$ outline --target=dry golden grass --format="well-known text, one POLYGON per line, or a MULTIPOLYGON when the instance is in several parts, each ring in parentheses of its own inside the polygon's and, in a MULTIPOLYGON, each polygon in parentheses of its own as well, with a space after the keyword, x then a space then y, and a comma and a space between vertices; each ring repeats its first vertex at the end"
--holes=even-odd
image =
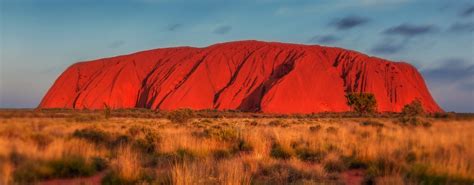
MULTIPOLYGON (((341 176, 348 170, 359 170, 363 174, 360 178, 380 184, 458 183, 472 183, 474 176, 474 124, 471 120, 432 120, 432 127, 399 126, 389 118, 378 118, 373 120, 383 123, 384 127, 359 125, 364 119, 345 119, 329 118, 301 119, 279 118, 282 124, 269 124, 274 118, 197 119, 185 124, 174 124, 165 119, 118 118, 92 120, 84 122, 63 118, 42 118, 0 118, 0 184, 14 184, 22 176, 17 170, 23 161, 37 160, 46 161, 58 160, 70 156, 80 156, 89 161, 99 157, 107 162, 109 175, 104 182, 121 182, 149 184, 157 183, 172 184, 224 184, 228 185, 265 183, 270 184, 287 184, 291 183, 308 184, 322 183, 329 184, 352 181, 341 176), (85 129, 99 131, 85 136, 75 135, 75 131, 85 129), (274 147, 275 143, 280 146, 277 151, 274 147), (287 154, 288 158, 278 158, 287 154)), ((33 184, 52 177, 38 177, 33 184)))

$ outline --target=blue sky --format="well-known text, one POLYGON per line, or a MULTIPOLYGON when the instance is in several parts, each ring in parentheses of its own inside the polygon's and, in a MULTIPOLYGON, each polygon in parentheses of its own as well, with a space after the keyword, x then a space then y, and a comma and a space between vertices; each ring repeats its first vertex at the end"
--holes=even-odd
POLYGON ((447 111, 474 112, 474 3, 470 0, 271 0, 244 0, 238 1, 208 0, 17 0, 0 0, 0 107, 20 108, 37 106, 42 97, 62 71, 71 64, 80 61, 112 56, 148 49, 186 45, 200 47, 219 42, 248 39, 337 46, 397 61, 406 61, 416 66, 422 73, 435 100, 447 111))

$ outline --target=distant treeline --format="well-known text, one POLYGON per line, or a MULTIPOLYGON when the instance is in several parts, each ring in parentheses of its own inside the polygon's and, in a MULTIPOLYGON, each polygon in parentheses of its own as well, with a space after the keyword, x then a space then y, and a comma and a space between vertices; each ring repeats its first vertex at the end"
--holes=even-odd
MULTIPOLYGON (((112 117, 149 118, 168 118, 169 115, 175 112, 184 111, 189 112, 193 118, 293 118, 297 119, 310 118, 358 118, 362 117, 377 118, 389 118, 400 117, 401 113, 389 112, 383 112, 367 114, 361 114, 354 112, 329 112, 305 114, 279 114, 255 112, 244 112, 236 110, 201 110, 181 109, 173 111, 155 110, 140 108, 133 108, 129 109, 122 109, 90 110, 62 109, 0 109, 0 118, 14 118, 23 117, 28 118, 39 117, 62 118, 68 118, 75 117, 79 115, 91 115, 104 116, 108 118, 112 117)), ((474 113, 463 113, 448 112, 444 113, 434 113, 424 115, 427 117, 443 119, 474 119, 474 113)))

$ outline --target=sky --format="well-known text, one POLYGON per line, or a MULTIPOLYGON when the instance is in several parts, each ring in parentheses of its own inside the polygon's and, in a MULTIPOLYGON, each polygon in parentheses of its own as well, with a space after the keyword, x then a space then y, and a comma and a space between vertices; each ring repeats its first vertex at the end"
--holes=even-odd
POLYGON ((82 61, 125 54, 143 50, 180 46, 204 47, 215 43, 239 40, 256 40, 337 46, 396 61, 405 61, 417 67, 424 77, 430 91, 437 102, 445 111, 474 112, 474 3, 470 0, 241 0, 53 0, 0 0, 0 108, 33 108, 37 106, 49 88, 60 74, 71 64, 82 61))

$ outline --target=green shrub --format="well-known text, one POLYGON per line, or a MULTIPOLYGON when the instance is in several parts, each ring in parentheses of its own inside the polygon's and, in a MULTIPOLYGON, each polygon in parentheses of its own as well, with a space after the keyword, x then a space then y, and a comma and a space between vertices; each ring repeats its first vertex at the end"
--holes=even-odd
POLYGON ((428 121, 427 121, 423 118, 424 114, 423 106, 422 105, 420 100, 416 99, 411 102, 411 103, 404 106, 401 113, 402 117, 398 120, 405 125, 418 126, 430 127, 432 124, 428 121))
POLYGON ((159 140, 160 142, 160 137, 156 134, 151 132, 147 132, 144 138, 140 138, 136 140, 133 146, 137 148, 143 152, 148 154, 153 153, 156 151, 158 144, 159 140))
POLYGON ((167 117, 171 122, 175 123, 179 123, 181 124, 189 122, 189 120, 193 118, 194 116, 194 114, 192 110, 188 109, 177 109, 179 110, 172 111, 168 113, 167 117))
POLYGON ((283 160, 290 159, 292 155, 292 154, 291 150, 287 149, 283 147, 279 144, 278 143, 274 143, 272 146, 270 153, 270 156, 277 159, 285 159, 283 160))
POLYGON ((208 137, 210 138, 214 138, 218 140, 227 141, 235 141, 239 139, 240 137, 240 132, 235 128, 222 128, 218 127, 220 128, 213 128, 205 129, 203 135, 208 137))
POLYGON ((65 157, 62 159, 49 162, 49 166, 53 169, 54 175, 55 176, 64 178, 62 177, 70 178, 68 177, 86 176, 90 176, 94 174, 97 170, 96 167, 98 166, 102 167, 103 164, 95 165, 97 164, 90 164, 86 163, 86 161, 83 157, 75 156, 71 156, 69 157, 65 157))
POLYGON ((420 184, 427 184, 431 185, 444 184, 472 184, 474 183, 474 179, 456 176, 450 176, 446 174, 439 174, 435 173, 430 170, 430 166, 426 164, 416 163, 412 165, 411 166, 406 175, 407 178, 411 179, 415 179, 420 184))
POLYGON ((88 163, 86 159, 80 156, 66 156, 62 158, 50 161, 36 160, 25 160, 17 167, 13 173, 13 177, 15 181, 21 184, 29 184, 43 180, 55 178, 67 178, 89 176, 93 175, 96 173, 105 169, 107 165, 106 161, 101 158, 92 158, 88 163))
POLYGON ((54 174, 54 173, 53 169, 42 161, 23 161, 23 163, 14 170, 13 174, 13 178, 16 183, 23 184, 34 184, 34 183, 44 179, 52 178, 54 174))
POLYGON ((346 95, 347 103, 354 111, 360 114, 367 114, 376 112, 377 103, 374 95, 370 93, 350 93, 346 95))
POLYGON ((415 99, 410 103, 406 105, 402 108, 402 112, 401 112, 403 116, 411 116, 409 117, 416 116, 420 116, 424 115, 424 110, 421 102, 419 99, 415 99))

